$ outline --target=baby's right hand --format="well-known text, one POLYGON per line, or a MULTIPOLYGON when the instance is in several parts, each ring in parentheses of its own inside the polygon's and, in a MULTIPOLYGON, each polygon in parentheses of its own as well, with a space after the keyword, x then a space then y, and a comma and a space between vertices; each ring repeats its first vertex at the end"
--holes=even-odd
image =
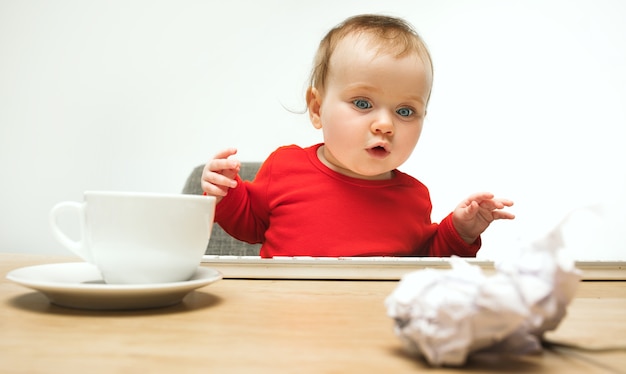
POLYGON ((240 161, 231 159, 228 158, 238 152, 234 147, 218 152, 204 167, 201 180, 201 186, 206 195, 216 197, 217 202, 220 202, 223 197, 227 195, 229 189, 237 187, 236 177, 240 169, 240 161))

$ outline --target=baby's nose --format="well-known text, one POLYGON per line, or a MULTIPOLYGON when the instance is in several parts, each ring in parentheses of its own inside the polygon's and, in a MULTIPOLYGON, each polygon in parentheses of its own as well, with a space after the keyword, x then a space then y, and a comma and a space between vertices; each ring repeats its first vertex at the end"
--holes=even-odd
POLYGON ((389 134, 393 134, 394 128, 393 120, 392 115, 385 111, 380 111, 372 123, 371 128, 372 132, 377 133, 389 134))

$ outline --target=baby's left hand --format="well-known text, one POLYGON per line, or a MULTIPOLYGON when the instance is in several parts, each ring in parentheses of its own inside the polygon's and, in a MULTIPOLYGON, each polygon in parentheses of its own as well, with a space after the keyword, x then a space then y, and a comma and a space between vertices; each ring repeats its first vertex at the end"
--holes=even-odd
POLYGON ((456 207, 452 216, 452 221, 455 228, 463 240, 469 244, 474 243, 481 233, 485 231, 492 221, 500 219, 515 219, 514 215, 508 212, 501 210, 505 207, 509 207, 513 205, 512 201, 505 199, 496 199, 492 193, 482 192, 470 196, 456 207))

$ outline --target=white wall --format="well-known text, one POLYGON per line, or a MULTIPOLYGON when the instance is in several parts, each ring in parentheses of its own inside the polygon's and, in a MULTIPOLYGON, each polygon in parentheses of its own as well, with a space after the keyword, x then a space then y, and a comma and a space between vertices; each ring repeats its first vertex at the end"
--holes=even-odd
MULTIPOLYGON (((435 207, 432 219, 439 220, 469 193, 484 189, 515 200, 516 221, 495 223, 484 236, 483 257, 496 257, 551 228, 571 209, 624 195, 625 188, 626 60, 626 3, 618 0, 454 1, 429 0, 375 1, 170 1, 0 0, 0 247, 2 252, 68 253, 51 237, 46 214, 58 200, 81 200, 83 190, 102 189, 179 193, 189 171, 225 146, 238 146, 241 160, 262 160, 277 146, 294 143, 305 146, 320 141, 322 135, 312 128, 306 115, 292 113, 304 107, 303 95, 313 54, 323 33, 348 16, 371 11, 404 17, 416 26, 430 47, 435 65, 435 85, 423 136, 412 158, 401 168, 429 185, 435 207)), ((616 235, 598 247, 578 249, 575 255, 582 259, 626 259, 625 242, 616 235)), ((595 232, 582 233, 593 240, 595 232)))

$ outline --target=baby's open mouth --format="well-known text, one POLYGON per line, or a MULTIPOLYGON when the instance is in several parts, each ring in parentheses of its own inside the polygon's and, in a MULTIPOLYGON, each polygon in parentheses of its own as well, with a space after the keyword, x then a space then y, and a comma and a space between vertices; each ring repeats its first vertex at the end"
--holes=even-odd
POLYGON ((389 153, 383 146, 375 146, 375 147, 368 149, 368 153, 372 156, 378 158, 382 158, 386 157, 389 153))

